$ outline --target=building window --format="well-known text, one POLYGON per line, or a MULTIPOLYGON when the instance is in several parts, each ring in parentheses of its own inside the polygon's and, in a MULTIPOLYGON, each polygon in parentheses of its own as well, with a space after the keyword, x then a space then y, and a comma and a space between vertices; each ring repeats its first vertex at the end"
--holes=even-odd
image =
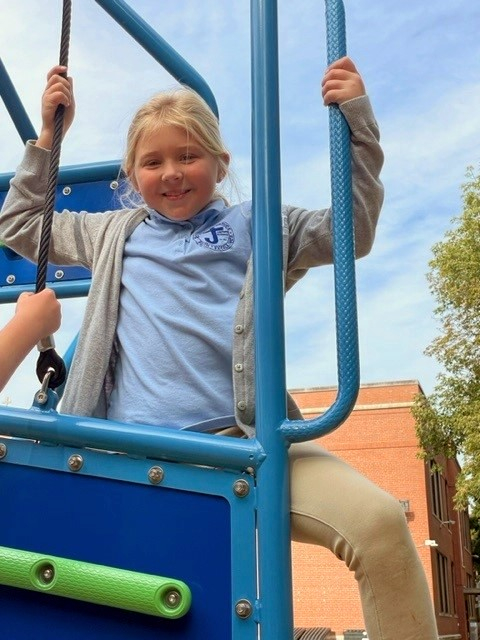
POLYGON ((438 517, 443 522, 448 521, 447 498, 447 493, 446 480, 444 476, 436 467, 436 463, 433 461, 430 462, 430 482, 431 486, 432 508, 434 515, 438 517))
POLYGON ((455 563, 451 562, 450 567, 451 586, 451 590, 450 594, 451 596, 450 600, 451 600, 450 604, 451 604, 452 613, 455 615, 457 614, 457 610, 455 592, 455 569, 454 564, 455 563))
POLYGON ((439 613, 445 615, 455 615, 454 583, 453 566, 445 556, 437 551, 436 556, 436 563, 438 586, 438 591, 439 613))
POLYGON ((460 528, 461 534, 462 544, 464 548, 467 552, 471 552, 471 544, 470 521, 468 511, 464 511, 458 513, 460 520, 460 528))

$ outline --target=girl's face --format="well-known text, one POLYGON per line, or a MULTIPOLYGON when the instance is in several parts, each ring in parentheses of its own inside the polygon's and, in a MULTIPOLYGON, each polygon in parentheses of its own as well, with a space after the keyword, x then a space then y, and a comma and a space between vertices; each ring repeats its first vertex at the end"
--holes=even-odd
POLYGON ((173 220, 184 221, 193 217, 212 201, 216 185, 223 177, 218 160, 204 148, 181 127, 166 125, 141 138, 136 148, 135 161, 130 179, 149 207, 173 220))

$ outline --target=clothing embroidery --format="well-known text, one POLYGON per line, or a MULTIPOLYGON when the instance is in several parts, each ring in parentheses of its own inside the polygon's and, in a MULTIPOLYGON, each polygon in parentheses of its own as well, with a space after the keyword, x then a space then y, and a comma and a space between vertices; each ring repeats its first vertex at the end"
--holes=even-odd
POLYGON ((229 250, 233 246, 235 239, 234 231, 230 225, 226 222, 222 221, 209 229, 193 235, 195 242, 200 246, 207 248, 211 250, 224 252, 229 250))

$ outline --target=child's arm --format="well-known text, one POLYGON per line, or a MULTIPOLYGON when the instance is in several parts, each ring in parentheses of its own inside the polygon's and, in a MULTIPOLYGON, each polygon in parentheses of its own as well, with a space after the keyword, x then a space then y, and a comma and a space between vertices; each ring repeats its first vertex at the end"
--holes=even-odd
POLYGON ((46 289, 37 294, 22 293, 18 300, 14 317, 9 322, 0 332, 0 391, 4 387, 13 373, 35 345, 42 339, 52 334, 59 328, 61 319, 61 307, 52 289, 46 289))
MULTIPOLYGON (((380 174, 383 163, 383 152, 379 143, 379 130, 363 81, 354 64, 349 58, 341 58, 327 68, 322 84, 323 99, 325 104, 337 103, 349 126, 351 146, 353 207, 355 236, 355 250, 357 258, 367 255, 372 247, 378 219, 383 202, 384 190, 380 178, 380 174)), ((308 269, 312 267, 331 263, 333 259, 332 226, 331 209, 321 209, 310 211, 296 207, 284 207, 284 213, 288 218, 289 238, 289 254, 287 278, 287 289, 303 276, 308 269)))

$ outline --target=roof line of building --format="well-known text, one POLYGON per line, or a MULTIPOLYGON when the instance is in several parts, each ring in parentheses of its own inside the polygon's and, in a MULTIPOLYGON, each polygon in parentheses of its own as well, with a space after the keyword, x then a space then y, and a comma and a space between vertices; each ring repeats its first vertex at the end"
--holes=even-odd
MULTIPOLYGON (((378 382, 362 383, 359 388, 371 388, 389 386, 393 386, 416 385, 421 386, 418 380, 412 379, 407 380, 387 381, 378 382)), ((299 388, 289 388, 289 393, 300 393, 305 392, 335 390, 338 388, 338 385, 332 385, 328 386, 318 386, 299 388)))
MULTIPOLYGON (((414 403, 411 401, 406 402, 378 403, 355 405, 352 411, 378 410, 387 409, 409 408, 412 407, 414 403)), ((322 414, 326 412, 329 407, 307 407, 301 408, 302 414, 322 414)))

